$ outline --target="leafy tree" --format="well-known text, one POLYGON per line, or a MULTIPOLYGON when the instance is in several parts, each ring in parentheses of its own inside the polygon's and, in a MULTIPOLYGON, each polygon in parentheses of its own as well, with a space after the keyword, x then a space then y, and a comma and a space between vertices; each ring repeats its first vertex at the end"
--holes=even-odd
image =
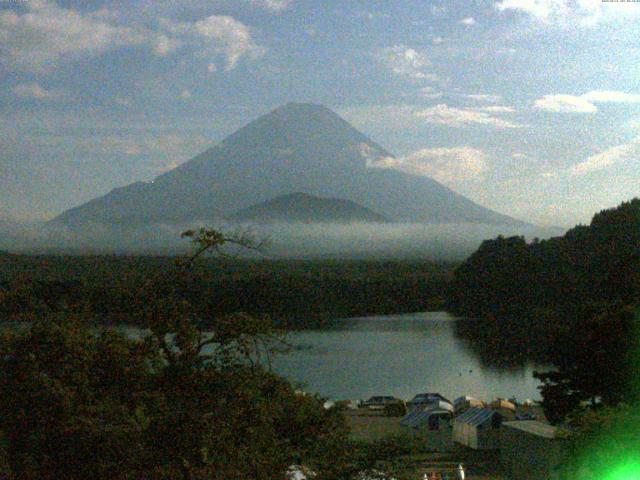
POLYGON ((7 459, 14 476, 21 479, 85 478, 140 479, 282 479, 289 465, 303 463, 319 473, 320 478, 347 478, 354 466, 344 447, 347 432, 342 415, 336 410, 324 410, 321 399, 297 393, 288 382, 269 371, 267 359, 281 337, 268 318, 238 314, 209 318, 210 310, 192 305, 187 280, 195 261, 210 250, 225 255, 227 245, 258 248, 247 236, 226 236, 217 231, 204 229, 183 234, 195 243, 195 253, 161 276, 151 278, 135 296, 130 310, 149 331, 143 338, 128 338, 117 331, 96 329, 86 321, 86 312, 74 311, 38 318, 26 332, 5 332, 0 342, 0 427, 7 441, 7 459))
POLYGON ((70 315, 63 318, 59 317, 36 321, 26 333, 5 332, 1 341, 0 396, 0 424, 6 438, 8 462, 16 478, 133 478, 140 466, 146 459, 141 434, 143 424, 141 396, 151 367, 151 357, 142 344, 128 341, 121 335, 111 332, 94 333, 88 329, 80 318, 70 315))
POLYGON ((634 308, 628 307, 612 306, 601 310, 589 308, 580 314, 583 318, 576 322, 576 328, 567 330, 565 334, 557 339, 555 363, 558 368, 554 371, 534 374, 543 382, 541 389, 543 398, 542 405, 548 419, 554 423, 560 422, 581 405, 597 406, 601 404, 611 406, 624 402, 640 400, 640 386, 637 375, 640 364, 640 322, 634 308))
POLYGON ((640 467, 640 460, 637 455, 640 450, 640 438, 637 433, 640 429, 640 404, 621 404, 615 407, 606 407, 595 410, 588 410, 572 417, 571 422, 571 432, 566 440, 566 449, 560 470, 560 478, 570 480, 577 478, 581 480, 614 479, 626 479, 637 478, 640 467))

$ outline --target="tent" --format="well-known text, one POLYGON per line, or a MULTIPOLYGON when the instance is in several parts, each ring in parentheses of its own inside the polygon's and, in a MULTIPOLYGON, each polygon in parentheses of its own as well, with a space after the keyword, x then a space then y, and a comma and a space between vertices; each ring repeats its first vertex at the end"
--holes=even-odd
POLYGON ((412 400, 407 403, 408 408, 411 410, 422 410, 429 407, 434 406, 438 406, 440 402, 444 402, 452 406, 451 402, 447 399, 438 393, 422 393, 416 395, 412 400))
POLYGON ((500 458, 502 466, 511 478, 534 478, 555 479, 559 478, 558 468, 566 454, 566 432, 559 428, 537 421, 515 421, 513 422, 503 422, 502 427, 500 449, 500 458))
POLYGON ((482 401, 470 396, 461 396, 454 400, 454 405, 453 403, 455 413, 459 414, 471 407, 483 408, 486 405, 482 401))
POLYGON ((450 405, 442 403, 446 408, 435 407, 422 410, 414 410, 409 413, 401 420, 400 424, 403 426, 412 428, 417 430, 421 429, 436 430, 450 426, 453 414, 450 405))
POLYGON ((490 408, 497 409, 511 410, 511 411, 515 412, 516 410, 514 403, 504 399, 503 399, 498 398, 493 400, 489 406, 490 408))
POLYGON ((502 422, 503 416, 496 411, 484 408, 472 407, 454 419, 453 430, 453 441, 477 450, 495 449, 499 448, 500 432, 500 426, 502 422))
POLYGON ((451 405, 445 402, 441 402, 440 406, 436 405, 420 410, 413 410, 401 420, 400 425, 405 428, 408 434, 413 437, 418 439, 422 443, 424 447, 431 451, 439 451, 443 452, 451 450, 452 446, 452 427, 451 422, 453 414, 451 405))

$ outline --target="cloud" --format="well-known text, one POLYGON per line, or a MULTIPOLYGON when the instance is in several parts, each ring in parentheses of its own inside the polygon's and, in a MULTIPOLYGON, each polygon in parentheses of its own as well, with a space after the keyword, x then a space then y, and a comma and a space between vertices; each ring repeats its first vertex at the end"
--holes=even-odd
POLYGON ((515 113, 516 111, 513 107, 509 106, 501 106, 496 105, 492 106, 487 106, 478 108, 477 110, 493 113, 515 113))
POLYGON ((392 71, 395 75, 412 79, 433 81, 437 80, 437 75, 427 72, 428 68, 432 65, 426 55, 412 48, 401 45, 391 47, 385 48, 380 51, 378 56, 392 71))
POLYGON ((626 160, 637 160, 640 156, 640 135, 627 143, 611 147, 600 153, 591 156, 582 162, 575 165, 570 168, 570 174, 578 176, 601 170, 626 160))
POLYGON ((443 43, 445 41, 443 37, 437 36, 432 38, 431 43, 434 45, 439 45, 443 43))
POLYGON ((495 103, 499 102, 503 98, 499 95, 491 94, 467 94, 463 97, 480 102, 495 103))
POLYGON ((12 90, 14 94, 22 98, 29 98, 41 100, 42 99, 46 99, 58 97, 62 95, 62 93, 58 91, 52 90, 48 90, 42 87, 38 83, 35 82, 31 83, 20 84, 14 87, 12 90))
POLYGON ((437 17, 442 16, 447 12, 447 6, 444 4, 435 4, 430 6, 430 12, 433 16, 437 17))
MULTIPOLYGON (((124 25, 118 22, 118 13, 104 8, 93 12, 85 13, 62 7, 49 0, 30 0, 26 2, 20 2, 21 8, 20 12, 9 9, 0 10, 0 63, 10 69, 41 73, 50 71, 63 64, 101 55, 106 52, 129 46, 149 48, 156 55, 164 57, 175 53, 187 44, 200 55, 221 54, 226 57, 226 70, 233 69, 243 55, 262 51, 253 41, 248 27, 232 17, 214 15, 192 22, 175 22, 161 18, 155 30, 140 24, 124 25)), ((283 5, 287 2, 273 0, 271 6, 283 5)))
POLYGON ((477 23, 475 19, 472 17, 467 17, 460 20, 459 23, 466 26, 471 26, 476 24, 477 23))
POLYGON ((597 107, 590 102, 578 96, 566 95, 561 94, 559 95, 545 95, 543 98, 535 100, 534 109, 562 113, 592 113, 597 111, 597 107))
POLYGON ((445 104, 439 104, 433 107, 417 112, 416 116, 425 120, 429 123, 445 125, 456 127, 461 127, 473 124, 485 125, 500 128, 518 128, 522 125, 515 124, 506 120, 492 116, 483 111, 472 109, 462 109, 449 106, 445 104))
POLYGON ((590 27, 603 22, 638 16, 640 12, 640 8, 632 2, 618 2, 609 9, 607 4, 601 0, 502 0, 494 4, 498 12, 511 11, 524 14, 541 23, 568 26, 576 25, 586 27, 590 27))
POLYGON ((594 90, 580 96, 562 94, 554 95, 546 95, 542 98, 535 101, 534 108, 538 110, 565 113, 595 113, 598 109, 595 103, 640 103, 640 95, 627 93, 618 91, 604 91, 594 90))
POLYGON ((54 3, 44 0, 31 0, 20 4, 25 8, 22 14, 9 9, 3 10, 0 14, 0 42, 3 46, 0 50, 0 61, 10 68, 29 71, 46 71, 54 68, 61 62, 73 61, 80 58, 94 56, 122 46, 142 44, 147 40, 144 32, 110 23, 103 11, 87 14, 82 14, 74 10, 59 7, 54 3))
POLYGON ((175 38, 168 37, 167 35, 161 34, 157 36, 153 50, 156 55, 163 57, 173 53, 182 45, 181 41, 175 38))
POLYGON ((480 180, 488 168, 486 154, 480 150, 468 147, 460 147, 446 148, 442 147, 422 149, 408 155, 400 157, 386 157, 373 162, 369 162, 368 166, 374 168, 390 168, 417 175, 426 176, 448 185, 453 185, 480 180))
POLYGON ((633 94, 617 91, 591 91, 581 97, 588 101, 596 103, 640 103, 640 94, 633 94))
POLYGON ((222 52, 226 57, 226 69, 229 70, 235 67, 240 57, 247 53, 257 50, 257 46, 253 42, 251 35, 247 27, 242 23, 229 16, 214 16, 195 22, 195 30, 203 37, 214 40, 213 50, 217 52, 222 52))
POLYGON ((263 53, 263 49, 254 43, 250 32, 247 26, 232 17, 223 15, 213 15, 194 22, 177 22, 167 19, 162 19, 160 23, 166 32, 179 37, 184 42, 189 42, 201 51, 197 55, 207 57, 221 55, 225 55, 225 70, 231 70, 235 68, 240 58, 245 55, 259 55, 263 53))
POLYGON ((431 99, 435 99, 439 98, 443 96, 443 93, 435 90, 432 86, 427 86, 420 89, 419 94, 422 98, 431 99))
POLYGON ((293 2, 293 0, 255 0, 252 2, 270 10, 275 11, 281 11, 285 10, 289 8, 293 2))
POLYGON ((513 10, 525 13, 543 21, 548 21, 552 14, 557 15, 561 13, 568 14, 568 4, 563 0, 503 0, 496 3, 495 8, 500 11, 513 10))

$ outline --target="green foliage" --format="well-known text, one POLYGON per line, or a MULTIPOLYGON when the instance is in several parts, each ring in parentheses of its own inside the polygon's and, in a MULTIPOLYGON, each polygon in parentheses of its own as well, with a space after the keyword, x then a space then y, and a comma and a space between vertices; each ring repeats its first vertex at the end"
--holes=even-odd
POLYGON ((278 341, 279 333, 266 317, 257 318, 244 314, 207 317, 210 312, 195 305, 184 290, 195 258, 227 240, 223 236, 204 230, 202 237, 208 244, 195 255, 163 275, 150 279, 132 295, 127 305, 136 321, 150 329, 147 337, 131 340, 116 332, 91 326, 81 308, 41 315, 25 332, 5 332, 0 340, 0 428, 5 435, 7 461, 16 479, 85 479, 89 478, 130 479, 282 479, 289 464, 305 464, 319 474, 318 478, 346 478, 356 464, 345 449, 347 431, 343 416, 335 409, 325 410, 321 398, 297 394, 289 383, 268 370, 261 360, 269 351, 269 344, 278 341))
POLYGON ((569 480, 627 480, 637 478, 640 474, 640 464, 638 460, 638 453, 640 449, 640 438, 637 434, 640 430, 640 408, 638 404, 630 405, 622 404, 616 407, 608 407, 586 411, 574 416, 571 421, 572 430, 566 441, 567 443, 566 453, 561 471, 561 478, 569 480))
POLYGON ((558 423, 582 405, 616 405, 623 402, 640 401, 640 384, 638 380, 638 355, 640 351, 640 321, 634 308, 610 307, 602 311, 585 310, 577 323, 579 330, 569 332, 558 339, 558 350, 555 362, 557 369, 553 371, 535 374, 543 383, 541 390, 543 397, 542 405, 546 415, 552 423, 558 423))
POLYGON ((143 410, 138 408, 139 398, 144 395, 145 382, 152 358, 142 344, 133 344, 114 332, 91 333, 77 317, 70 315, 65 318, 50 318, 45 321, 38 321, 24 334, 4 332, 0 347, 0 424, 8 444, 7 449, 8 461, 17 478, 126 478, 126 472, 136 473, 145 460, 140 437, 143 410))

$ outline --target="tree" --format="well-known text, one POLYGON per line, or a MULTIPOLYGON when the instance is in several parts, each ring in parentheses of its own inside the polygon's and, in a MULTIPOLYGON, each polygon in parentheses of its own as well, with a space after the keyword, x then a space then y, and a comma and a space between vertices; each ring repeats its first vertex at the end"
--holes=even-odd
POLYGON ((557 424, 582 405, 596 406, 600 405, 613 406, 623 402, 640 400, 640 386, 636 380, 639 364, 640 344, 639 339, 640 327, 637 313, 633 307, 607 306, 603 308, 585 308, 582 312, 572 328, 566 330, 564 335, 558 338, 554 362, 557 367, 554 371, 534 374, 543 384, 540 389, 543 397, 542 405, 549 420, 557 424))
POLYGON ((105 331, 97 334, 89 329, 79 317, 70 314, 64 317, 52 317, 38 321, 25 333, 6 332, 0 343, 0 424, 6 438, 8 462, 16 478, 34 479, 75 478, 132 478, 139 470, 139 464, 146 461, 141 434, 143 423, 141 398, 151 366, 152 357, 142 343, 129 341, 119 334, 105 331))
POLYGON ((82 311, 38 318, 26 332, 6 332, 0 341, 0 427, 6 436, 8 462, 17 479, 153 478, 164 479, 283 479, 288 465, 304 463, 327 478, 341 478, 349 461, 344 447, 347 433, 343 416, 336 410, 325 410, 320 397, 298 394, 290 384, 270 371, 267 360, 281 336, 266 317, 255 318, 241 313, 211 319, 207 309, 196 307, 189 301, 188 282, 191 268, 200 256, 212 251, 224 255, 229 244, 251 249, 260 247, 247 236, 226 236, 217 231, 204 229, 184 233, 197 246, 193 255, 178 263, 174 269, 148 281, 136 295, 131 309, 150 333, 139 339, 89 325, 82 311))
POLYGON ((588 410, 572 417, 571 422, 571 432, 566 440, 566 449, 560 472, 563 479, 572 480, 578 478, 582 480, 610 479, 615 480, 623 480, 638 478, 640 471, 640 460, 637 455, 640 450, 640 438, 637 433, 640 429, 640 405, 621 404, 615 407, 606 407, 596 410, 588 410))

